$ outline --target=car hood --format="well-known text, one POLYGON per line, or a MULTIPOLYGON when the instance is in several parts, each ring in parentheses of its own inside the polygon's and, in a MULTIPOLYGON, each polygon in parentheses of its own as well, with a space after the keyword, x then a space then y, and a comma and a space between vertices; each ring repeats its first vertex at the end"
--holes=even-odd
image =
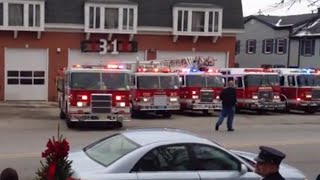
MULTIPOLYGON (((281 175, 285 178, 305 179, 306 177, 303 172, 302 172, 296 168, 284 163, 282 163, 281 162, 279 171, 281 175)), ((258 154, 247 152, 235 150, 232 150, 230 151, 237 155, 241 157, 243 157, 251 161, 255 162, 254 158, 258 156, 258 154)))
POLYGON ((74 178, 85 177, 87 173, 88 174, 98 174, 102 173, 106 171, 106 167, 98 163, 92 159, 87 156, 84 152, 85 151, 80 151, 76 152, 70 153, 68 159, 72 161, 73 161, 71 167, 74 172, 73 176, 74 178))

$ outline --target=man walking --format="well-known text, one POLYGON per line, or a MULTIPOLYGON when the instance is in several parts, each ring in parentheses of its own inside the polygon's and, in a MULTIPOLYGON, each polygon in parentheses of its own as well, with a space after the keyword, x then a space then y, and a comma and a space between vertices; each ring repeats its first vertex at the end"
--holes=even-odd
POLYGON ((228 81, 227 86, 220 94, 220 99, 222 102, 222 109, 219 116, 218 122, 216 123, 215 130, 217 131, 219 130, 219 126, 223 123, 224 118, 227 117, 227 125, 228 131, 234 131, 233 126, 233 121, 236 103, 237 103, 236 94, 236 90, 234 86, 234 82, 232 81, 228 81))

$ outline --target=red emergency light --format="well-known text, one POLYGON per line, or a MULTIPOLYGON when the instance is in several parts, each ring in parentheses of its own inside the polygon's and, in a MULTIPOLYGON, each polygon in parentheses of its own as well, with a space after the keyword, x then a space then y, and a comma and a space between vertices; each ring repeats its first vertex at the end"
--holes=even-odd
POLYGON ((139 67, 137 70, 137 72, 158 72, 167 73, 171 72, 171 69, 169 68, 153 68, 139 67))
POLYGON ((266 69, 262 68, 257 68, 253 69, 244 69, 244 72, 275 72, 275 71, 271 69, 267 69, 266 67, 266 69))

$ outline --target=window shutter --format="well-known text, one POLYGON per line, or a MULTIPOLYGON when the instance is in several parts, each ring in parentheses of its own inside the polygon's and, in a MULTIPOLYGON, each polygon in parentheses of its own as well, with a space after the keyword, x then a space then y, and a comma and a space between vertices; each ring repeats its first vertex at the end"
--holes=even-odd
POLYGON ((312 39, 312 55, 315 55, 315 39, 312 39))
POLYGON ((256 40, 253 40, 254 46, 254 51, 252 52, 256 53, 256 40))
POLYGON ((249 47, 248 49, 249 44, 249 40, 247 40, 246 43, 246 53, 250 52, 249 51, 249 47))
POLYGON ((275 43, 274 50, 275 53, 278 53, 278 39, 275 39, 275 43))
POLYGON ((270 49, 271 53, 270 51, 271 55, 273 52, 274 44, 274 40, 273 39, 269 40, 271 41, 271 49, 270 47, 271 51, 270 49))
POLYGON ((266 40, 263 40, 262 47, 262 53, 265 53, 266 49, 265 50, 266 40))
POLYGON ((299 42, 300 46, 300 55, 304 55, 304 40, 300 40, 299 42))
MULTIPOLYGON (((285 55, 287 52, 287 39, 284 39, 284 50, 283 51, 285 55)), ((289 48, 289 47, 288 46, 288 48, 289 48)))

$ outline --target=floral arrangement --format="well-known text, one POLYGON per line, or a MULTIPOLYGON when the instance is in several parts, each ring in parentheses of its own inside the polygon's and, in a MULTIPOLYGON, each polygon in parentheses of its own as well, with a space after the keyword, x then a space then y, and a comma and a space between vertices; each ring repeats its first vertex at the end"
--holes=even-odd
POLYGON ((73 174, 71 168, 72 161, 68 160, 68 156, 70 148, 69 143, 66 138, 63 138, 59 131, 59 124, 58 127, 58 137, 57 141, 53 136, 52 139, 49 139, 46 145, 47 149, 43 152, 42 153, 42 157, 46 159, 44 164, 41 160, 40 162, 42 167, 38 169, 36 173, 37 177, 33 180, 73 180, 73 178, 71 178, 72 174, 73 174))

